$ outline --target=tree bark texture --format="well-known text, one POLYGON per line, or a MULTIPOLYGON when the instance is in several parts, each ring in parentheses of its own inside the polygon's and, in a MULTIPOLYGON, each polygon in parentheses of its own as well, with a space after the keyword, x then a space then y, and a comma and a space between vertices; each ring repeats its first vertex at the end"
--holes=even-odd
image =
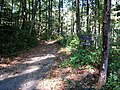
POLYGON ((60 24, 61 20, 60 17, 61 15, 60 10, 61 12, 60 8, 61 4, 61 0, 59 0, 59 5, 58 6, 59 10, 59 14, 58 23, 59 21, 58 28, 58 34, 60 34, 60 26, 61 22, 60 24))
POLYGON ((88 34, 90 34, 89 25, 89 0, 87 0, 87 30, 88 34))
POLYGON ((109 49, 110 45, 109 47, 110 35, 110 12, 111 0, 104 0, 104 6, 105 4, 104 9, 103 23, 102 32, 102 36, 103 40, 102 47, 102 56, 101 69, 99 78, 98 83, 97 90, 103 89, 101 88, 106 84, 107 74, 108 59, 109 53, 109 49))
POLYGON ((26 17, 27 19, 26 10, 26 0, 22 0, 22 13, 23 19, 22 28, 26 27, 23 25, 25 25, 26 17))
POLYGON ((61 17, 61 34, 63 37, 63 0, 61 2, 61 10, 62 8, 61 12, 62 10, 61 17))
POLYGON ((79 0, 76 0, 76 29, 77 37, 79 35, 80 27, 80 9, 79 2, 80 4, 79 0))
POLYGON ((42 25, 41 16, 41 0, 39 0, 39 27, 38 34, 40 38, 40 34, 42 30, 40 29, 42 29, 42 25))
POLYGON ((38 0, 35 0, 35 4, 33 8, 34 12, 33 11, 33 16, 31 24, 30 30, 29 34, 30 33, 31 35, 32 31, 35 21, 35 17, 37 9, 38 4, 38 0))

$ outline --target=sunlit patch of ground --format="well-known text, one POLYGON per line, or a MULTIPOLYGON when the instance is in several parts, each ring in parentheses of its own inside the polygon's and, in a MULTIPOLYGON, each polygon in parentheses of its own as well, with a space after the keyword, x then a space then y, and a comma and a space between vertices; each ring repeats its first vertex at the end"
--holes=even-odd
POLYGON ((39 57, 37 57, 29 58, 31 59, 22 63, 24 64, 29 64, 37 62, 43 60, 50 58, 55 58, 56 56, 52 54, 47 54, 47 55, 39 57))
POLYGON ((71 55, 72 52, 73 51, 68 48, 60 48, 60 50, 56 53, 58 54, 62 54, 62 53, 67 55, 71 55))
MULTIPOLYGON (((4 80, 3 79, 12 77, 19 76, 25 74, 34 72, 40 69, 41 64, 42 66, 41 61, 44 60, 52 58, 55 58, 56 56, 52 54, 47 54, 44 56, 39 57, 35 57, 29 58, 27 59, 22 62, 22 65, 26 65, 24 66, 25 68, 23 69, 23 66, 20 70, 20 66, 18 67, 19 68, 15 67, 16 68, 14 71, 7 73, 8 72, 4 72, 4 74, 0 74, 0 80, 4 80), (39 62, 39 64, 37 65, 32 65, 32 64, 37 63, 39 62), (26 66, 29 65, 30 63, 31 65, 27 67, 25 67, 26 66)), ((16 59, 12 61, 8 64, 0 64, 0 67, 3 68, 3 69, 9 67, 7 68, 14 66, 19 63, 20 63, 19 60, 21 58, 14 58, 16 59)))
POLYGON ((0 80, 2 80, 13 77, 19 76, 25 74, 34 72, 40 69, 40 65, 36 66, 30 66, 27 68, 23 70, 19 69, 15 70, 14 71, 9 73, 5 72, 5 73, 0 75, 0 80))
POLYGON ((38 85, 36 89, 41 90, 64 90, 63 82, 61 78, 58 77, 58 78, 45 79, 40 81, 38 81, 38 85))
POLYGON ((45 41, 45 43, 49 45, 49 44, 53 44, 59 41, 61 39, 59 38, 55 40, 53 40, 45 41))
POLYGON ((30 73, 36 71, 40 69, 40 65, 36 66, 30 66, 25 70, 21 73, 24 74, 30 73))
POLYGON ((28 81, 22 84, 21 86, 22 87, 18 89, 20 90, 30 90, 34 89, 37 85, 37 80, 30 80, 32 81, 28 81))

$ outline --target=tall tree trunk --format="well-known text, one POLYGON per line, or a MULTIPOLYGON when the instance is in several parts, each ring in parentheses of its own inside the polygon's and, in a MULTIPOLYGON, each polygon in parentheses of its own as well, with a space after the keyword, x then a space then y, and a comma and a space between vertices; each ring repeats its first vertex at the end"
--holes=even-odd
MULTIPOLYGON (((94 33, 95 37, 98 37, 97 29, 96 25, 97 26, 96 22, 97 23, 95 18, 94 22, 94 33)), ((97 48, 97 41, 95 39, 95 48, 97 48)), ((95 12, 95 16, 96 18, 96 10, 95 12)))
POLYGON ((33 12, 34 10, 33 15, 33 16, 30 29, 29 35, 30 34, 32 33, 32 31, 35 21, 35 17, 37 9, 38 4, 38 0, 35 0, 35 4, 33 8, 33 12))
MULTIPOLYGON (((22 5, 22 2, 20 2, 18 13, 18 22, 17 22, 19 26, 21 26, 21 19, 20 16, 21 18, 20 14, 22 5)), ((18 27, 20 28, 22 27, 18 27)))
POLYGON ((23 19, 22 28, 26 27, 25 26, 26 16, 27 18, 26 11, 26 0, 22 0, 22 13, 23 19))
MULTIPOLYGON (((72 14, 71 25, 71 35, 75 34, 74 33, 74 11, 72 10, 72 14)), ((74 1, 72 0, 72 8, 73 10, 74 8, 74 1)))
POLYGON ((59 12, 58 23, 59 21, 58 26, 58 34, 60 34, 60 28, 61 22, 60 24, 61 20, 60 17, 61 19, 61 15, 60 10, 61 12, 60 8, 61 4, 61 0, 59 0, 59 5, 58 6, 59 12))
POLYGON ((0 3, 0 25, 1 23, 1 17, 2 19, 1 14, 4 2, 4 0, 1 0, 0 3))
POLYGON ((61 2, 61 10, 62 8, 61 12, 62 10, 61 17, 61 34, 63 37, 63 0, 61 2))
POLYGON ((4 0, 2 0, 0 1, 1 11, 4 5, 4 0))
POLYGON ((80 8, 79 4, 80 4, 79 0, 76 0, 76 32, 78 37, 79 37, 80 25, 80 8))
POLYGON ((47 40, 49 35, 48 34, 48 24, 47 19, 49 18, 48 15, 48 10, 47 12, 48 8, 48 4, 47 0, 46 1, 46 32, 45 30, 46 34, 46 40, 47 40))
POLYGON ((29 6, 29 23, 30 21, 30 15, 31 17, 30 11, 31 13, 30 6, 30 0, 28 0, 29 6))
POLYGON ((87 0, 87 30, 88 34, 90 34, 89 25, 89 0, 87 0))
POLYGON ((42 25, 41 18, 41 0, 39 0, 39 26, 38 35, 40 38, 41 28, 42 30, 42 26, 41 23, 42 25))
POLYGON ((48 9, 48 28, 49 32, 48 33, 50 37, 51 33, 51 1, 49 0, 48 4, 49 2, 48 9))
POLYGON ((32 21, 34 17, 34 0, 32 0, 32 21))
POLYGON ((111 0, 104 0, 104 6, 105 4, 104 9, 103 23, 102 32, 103 41, 102 50, 103 50, 102 53, 103 57, 102 55, 101 69, 99 78, 97 90, 101 89, 103 86, 104 85, 106 84, 107 72, 108 61, 109 51, 109 46, 110 48, 109 44, 110 40, 109 41, 110 37, 110 12, 111 0))
POLYGON ((14 6, 13 8, 14 0, 12 0, 12 6, 11 10, 12 8, 11 17, 11 22, 10 23, 14 24, 12 23, 13 19, 13 12, 12 14, 13 10, 14 6))
POLYGON ((51 24, 50 22, 51 30, 51 35, 52 33, 52 4, 53 6, 52 1, 54 0, 51 0, 51 5, 50 9, 51 13, 50 12, 51 20, 51 24))
POLYGON ((48 33, 50 37, 52 34, 52 0, 49 0, 49 4, 48 9, 49 7, 48 16, 49 14, 48 21, 48 27, 49 33, 48 33))
MULTIPOLYGON (((100 15, 100 8, 99 10, 100 6, 100 1, 98 0, 97 4, 98 2, 98 13, 97 11, 98 14, 98 18, 100 15)), ((100 24, 100 18, 98 21, 98 32, 100 35, 100 30, 101 24, 100 26, 101 22, 100 24)))
POLYGON ((14 6, 13 8, 14 0, 12 0, 12 12, 13 10, 14 6))

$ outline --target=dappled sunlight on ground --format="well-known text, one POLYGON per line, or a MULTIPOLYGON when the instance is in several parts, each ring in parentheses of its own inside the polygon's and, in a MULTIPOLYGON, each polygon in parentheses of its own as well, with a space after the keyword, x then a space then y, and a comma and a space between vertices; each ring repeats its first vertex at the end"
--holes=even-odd
POLYGON ((41 81, 38 82, 38 85, 36 89, 41 90, 64 90, 63 82, 61 78, 58 77, 58 78, 45 79, 41 81))
POLYGON ((40 69, 40 66, 29 66, 27 69, 22 72, 22 74, 30 73, 36 71, 40 69))
POLYGON ((49 45, 49 44, 53 44, 59 41, 60 39, 61 38, 54 40, 45 41, 45 43, 49 45))
POLYGON ((72 51, 68 48, 60 48, 58 52, 56 53, 58 54, 62 53, 67 55, 71 55, 72 51))
MULTIPOLYGON (((51 66, 54 65, 55 61, 54 61, 56 57, 57 47, 56 49, 56 44, 52 45, 52 44, 49 45, 45 44, 41 44, 37 47, 32 49, 26 53, 24 53, 18 56, 19 57, 12 58, 10 62, 8 63, 4 63, 3 61, 0 65, 0 90, 2 89, 3 90, 9 90, 7 89, 16 90, 31 90, 36 88, 37 82, 38 80, 42 80, 42 79, 46 78, 46 72, 50 71, 51 70, 51 66)), ((9 60, 11 59, 6 59, 9 60)))
POLYGON ((52 54, 47 54, 47 55, 39 57, 35 57, 29 58, 31 59, 24 62, 22 63, 25 64, 29 64, 37 62, 43 60, 50 58, 55 58, 56 56, 52 54))
POLYGON ((32 81, 28 81, 24 83, 19 87, 22 87, 18 89, 20 90, 30 90, 34 89, 37 85, 37 80, 30 80, 32 81))
POLYGON ((41 90, 69 90, 70 87, 70 90, 83 90, 88 86, 86 85, 90 86, 89 83, 90 82, 94 83, 95 79, 94 75, 98 73, 97 69, 93 68, 86 68, 86 66, 84 66, 80 68, 74 69, 76 68, 70 67, 62 68, 60 64, 63 61, 69 58, 70 54, 70 53, 68 54, 67 52, 72 52, 68 50, 70 49, 62 48, 61 48, 55 44, 52 45, 53 42, 52 41, 46 42, 28 52, 29 53, 23 54, 15 58, 9 63, 1 63, 0 66, 0 90, 41 90), (83 86, 81 87, 84 89, 74 89, 77 87, 76 81, 78 83, 80 84, 78 86, 83 86))
POLYGON ((0 80, 3 80, 7 78, 14 77, 26 74, 34 72, 42 68, 43 67, 48 67, 50 66, 46 64, 49 64, 45 62, 47 61, 45 60, 55 58, 55 55, 51 54, 47 54, 46 56, 37 57, 33 57, 29 59, 28 57, 28 59, 23 61, 22 63, 17 63, 20 61, 15 61, 17 62, 13 64, 13 61, 12 64, 2 64, 8 67, 4 67, 4 66, 0 69, 4 68, 2 69, 6 68, 7 70, 1 72, 0 75, 0 80), (17 67, 16 64, 19 64, 17 67), (9 70, 10 69, 12 70, 9 70))
POLYGON ((11 65, 5 64, 0 64, 0 67, 4 68, 5 67, 9 67, 11 65))
POLYGON ((5 73, 5 74, 0 75, 0 80, 4 80, 5 78, 9 76, 9 73, 5 73))

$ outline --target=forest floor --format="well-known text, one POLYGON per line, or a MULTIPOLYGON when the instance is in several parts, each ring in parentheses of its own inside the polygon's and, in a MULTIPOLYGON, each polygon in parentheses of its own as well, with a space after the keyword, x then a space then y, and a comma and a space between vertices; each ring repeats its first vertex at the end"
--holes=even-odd
POLYGON ((96 69, 89 69, 91 68, 85 69, 81 69, 77 68, 75 69, 71 67, 63 68, 60 65, 61 61, 62 62, 68 58, 69 58, 69 55, 63 55, 62 52, 60 45, 51 41, 50 42, 42 41, 40 41, 38 46, 32 49, 26 53, 23 53, 19 55, 16 57, 12 58, 12 60, 8 58, 6 60, 2 59, 4 60, 1 59, 0 66, 0 90, 91 90, 91 88, 95 88, 96 86, 97 78, 98 70, 96 69))

